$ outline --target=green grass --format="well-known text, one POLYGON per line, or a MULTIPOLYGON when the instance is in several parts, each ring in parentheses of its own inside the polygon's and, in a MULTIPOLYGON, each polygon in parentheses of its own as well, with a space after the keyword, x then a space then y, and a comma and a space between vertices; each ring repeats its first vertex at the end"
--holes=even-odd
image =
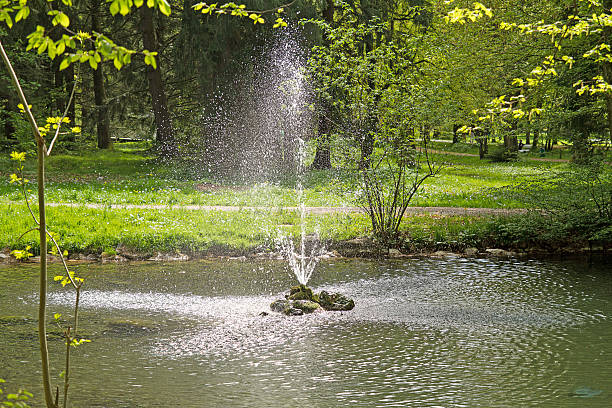
MULTIPOLYGON (((176 209, 168 210, 136 209, 99 209, 60 207, 50 207, 47 211, 49 230, 57 234, 63 249, 77 253, 102 253, 121 245, 142 252, 163 251, 167 252, 184 251, 193 253, 206 252, 250 252, 260 248, 272 248, 277 237, 287 235, 297 237, 300 233, 299 217, 296 212, 278 211, 254 211, 220 212, 176 209)), ((19 243, 15 241, 21 234, 34 226, 24 204, 20 204, 1 205, 0 220, 0 248, 20 249, 29 244, 36 252, 38 248, 36 232, 28 233, 19 243)), ((350 215, 330 215, 307 218, 306 229, 308 233, 319 231, 323 239, 342 240, 366 234, 368 226, 367 219, 360 214, 350 215)))
MULTIPOLYGON (((176 208, 171 210, 51 207, 48 211, 49 229, 59 234, 62 247, 70 252, 85 253, 113 252, 118 246, 126 246, 140 252, 245 253, 272 248, 278 235, 298 236, 300 230, 298 214, 280 208, 298 205, 294 176, 275 183, 247 185, 212 178, 207 169, 200 171, 194 163, 180 162, 162 163, 147 155, 142 142, 118 147, 113 151, 86 151, 79 155, 62 154, 48 158, 47 202, 114 204, 220 205, 244 207, 267 207, 268 211, 211 212, 176 208)), ((412 204, 420 206, 515 208, 525 205, 502 194, 502 187, 527 181, 552 171, 565 169, 568 164, 521 159, 511 163, 490 163, 477 157, 435 154, 432 159, 446 165, 438 177, 428 179, 412 204)), ((470 246, 482 247, 499 243, 499 218, 414 216, 403 222, 404 246, 410 249, 447 249, 456 250, 470 246)), ((20 249, 28 245, 37 248, 35 233, 28 234, 19 244, 14 240, 32 225, 17 187, 8 183, 8 176, 13 170, 7 153, 0 156, 0 248, 20 249)), ((350 194, 351 174, 341 169, 328 171, 311 171, 304 178, 304 198, 306 206, 335 206, 356 205, 350 194)), ((319 231, 324 240, 340 241, 370 234, 369 220, 362 214, 333 215, 307 217, 307 232, 319 231)), ((27 178, 34 179, 34 160, 30 157, 26 164, 27 178)), ((454 149, 470 151, 473 147, 456 145, 454 149)), ((35 182, 28 187, 35 191, 35 182)))
MULTIPOLYGON (((193 166, 180 163, 163 164, 137 150, 123 151, 88 151, 80 155, 57 155, 49 158, 47 168, 47 201, 52 202, 113 204, 213 205, 282 207, 298 205, 294 179, 290 178, 278 183, 264 183, 252 185, 233 184, 223 180, 215 180, 209 176, 207 171, 202 171, 200 176, 193 166)), ((434 160, 447 163, 439 176, 428 180, 413 201, 413 205, 424 206, 438 206, 506 208, 520 207, 521 203, 504 198, 495 189, 517 182, 522 182, 551 170, 561 168, 566 164, 521 160, 509 163, 491 163, 471 157, 436 154, 434 160)), ((348 206, 355 204, 346 186, 347 176, 340 170, 310 172, 305 179, 304 201, 307 206, 348 206)), ((20 202, 21 197, 15 186, 8 183, 8 176, 12 171, 8 155, 0 157, 0 202, 20 202)), ((30 158, 25 165, 28 178, 35 179, 34 160, 30 158)))
MULTIPOLYGON (((120 246, 142 254, 153 254, 158 251, 170 253, 179 252, 201 255, 237 255, 274 250, 278 237, 287 236, 297 239, 300 235, 299 215, 295 212, 274 210, 270 212, 245 210, 237 212, 216 212, 176 209, 171 210, 131 209, 97 209, 61 207, 48 208, 49 229, 55 233, 62 248, 71 253, 114 253, 120 246)), ((403 247, 407 250, 459 250, 472 246, 481 247, 495 243, 491 237, 498 219, 491 217, 483 217, 419 215, 407 218, 402 227, 403 247)), ((369 219, 364 214, 333 214, 306 217, 306 233, 318 232, 324 241, 337 242, 367 235, 370 229, 369 219)), ((39 253, 36 232, 31 232, 17 242, 19 235, 33 226, 25 206, 21 204, 3 205, 0 214, 0 248, 21 249, 30 244, 35 255, 39 253)))
POLYGON ((522 183, 551 171, 565 168, 568 164, 523 160, 505 163, 491 163, 481 160, 477 157, 458 156, 443 154, 434 154, 433 159, 437 162, 445 163, 445 167, 438 177, 428 179, 424 184, 422 190, 412 204, 419 206, 439 206, 462 207, 491 208, 520 208, 524 204, 506 197, 501 193, 500 188, 511 184, 522 183))

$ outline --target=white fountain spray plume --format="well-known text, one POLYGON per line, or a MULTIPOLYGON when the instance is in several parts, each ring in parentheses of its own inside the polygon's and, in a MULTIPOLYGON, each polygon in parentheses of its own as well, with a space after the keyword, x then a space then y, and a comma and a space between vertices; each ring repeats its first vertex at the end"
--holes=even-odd
POLYGON ((277 91, 280 98, 281 112, 282 116, 278 122, 280 131, 279 139, 281 143, 285 143, 289 136, 294 151, 290 158, 286 157, 282 160, 286 163, 294 162, 296 174, 296 190, 300 216, 300 239, 299 248, 295 248, 294 242, 291 237, 282 237, 279 242, 281 251, 300 284, 306 285, 312 275, 318 262, 325 253, 325 249, 320 240, 317 232, 309 236, 306 232, 306 214, 304 198, 304 180, 306 153, 305 139, 312 133, 313 129, 312 111, 309 106, 311 100, 310 93, 303 74, 305 60, 305 56, 297 38, 299 32, 295 30, 286 30, 284 36, 277 43, 271 54, 274 64, 280 68, 277 91))
POLYGON ((304 161, 306 156, 305 141, 298 137, 297 180, 296 185, 297 197, 299 205, 301 233, 300 240, 299 252, 297 252, 292 237, 283 237, 280 242, 280 246, 284 257, 288 260, 290 267, 301 285, 306 285, 312 275, 317 264, 326 252, 317 232, 309 239, 310 251, 307 250, 307 238, 309 238, 306 232, 306 213, 304 199, 303 195, 304 191, 303 187, 304 161))
POLYGON ((274 36, 262 48, 255 51, 253 57, 244 62, 242 75, 233 83, 225 84, 228 89, 219 91, 214 98, 210 98, 211 105, 202 117, 206 156, 216 171, 230 174, 232 178, 256 186, 250 190, 254 197, 266 193, 266 206, 273 207, 282 205, 275 196, 267 193, 275 187, 274 182, 298 171, 296 189, 300 212, 301 234, 299 247, 295 248, 293 241, 287 237, 278 238, 279 232, 275 233, 277 247, 288 261, 299 282, 306 284, 323 252, 317 234, 308 236, 306 232, 306 215, 304 205, 303 179, 305 152, 304 142, 314 133, 316 121, 313 116, 311 92, 303 76, 307 56, 300 40, 300 28, 294 27, 275 32, 274 36))

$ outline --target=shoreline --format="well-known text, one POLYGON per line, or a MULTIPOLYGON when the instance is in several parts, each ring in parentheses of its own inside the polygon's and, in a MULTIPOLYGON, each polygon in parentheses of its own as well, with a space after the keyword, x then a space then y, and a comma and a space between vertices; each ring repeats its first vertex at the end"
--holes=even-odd
MULTIPOLYGON (((362 259, 377 260, 462 258, 485 259, 521 259, 544 260, 561 260, 582 259, 589 260, 593 258, 607 257, 608 251, 604 248, 573 248, 569 247, 552 250, 544 250, 540 248, 535 248, 528 250, 516 250, 500 248, 467 248, 461 252, 442 250, 428 250, 408 252, 403 252, 394 248, 385 248, 360 244, 355 245, 352 240, 333 243, 329 249, 320 259, 362 259)), ((211 250, 194 253, 170 252, 142 252, 120 249, 114 254, 104 253, 71 253, 66 261, 68 265, 89 264, 157 263, 194 262, 205 260, 218 260, 257 261, 261 260, 280 261, 285 260, 279 252, 216 248, 211 250)), ((40 256, 33 256, 23 260, 17 260, 11 255, 8 247, 0 250, 0 265, 7 266, 13 266, 39 264, 40 256)), ((48 254, 48 264, 61 264, 61 258, 48 254)))

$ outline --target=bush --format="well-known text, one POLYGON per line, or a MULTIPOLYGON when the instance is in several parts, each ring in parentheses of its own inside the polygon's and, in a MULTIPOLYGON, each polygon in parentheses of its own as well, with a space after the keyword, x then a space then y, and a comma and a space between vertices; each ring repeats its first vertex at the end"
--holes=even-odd
MULTIPOLYGON (((600 243, 606 246, 610 244, 612 236, 610 232, 612 228, 612 172, 609 166, 600 162, 586 166, 574 166, 564 172, 551 173, 528 183, 523 183, 506 190, 508 194, 529 203, 530 213, 513 221, 511 225, 523 234, 530 233, 525 238, 542 242, 549 242, 554 245, 562 242, 566 244, 585 244, 600 243)), ((514 238, 516 234, 508 234, 514 238)))

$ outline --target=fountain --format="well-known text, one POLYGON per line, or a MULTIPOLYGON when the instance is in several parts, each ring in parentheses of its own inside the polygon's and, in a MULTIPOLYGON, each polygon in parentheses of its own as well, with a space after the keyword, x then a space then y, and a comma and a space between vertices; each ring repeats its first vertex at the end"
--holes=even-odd
MULTIPOLYGON (((300 41, 301 31, 297 28, 288 28, 276 33, 263 49, 256 50, 253 56, 244 67, 244 75, 228 85, 237 92, 227 92, 227 85, 210 98, 210 112, 203 115, 202 122, 207 124, 204 135, 206 156, 211 160, 217 160, 210 164, 221 172, 229 173, 233 178, 261 186, 277 180, 287 179, 287 175, 295 175, 295 188, 299 214, 300 234, 297 240, 280 229, 268 232, 299 283, 300 293, 307 293, 307 285, 320 259, 326 255, 326 249, 317 232, 308 234, 304 192, 304 176, 306 168, 307 150, 306 142, 314 132, 316 121, 312 107, 312 93, 303 74, 307 55, 300 41)), ((295 314, 301 313, 288 302, 296 302, 300 309, 309 312, 320 306, 318 297, 299 295, 300 299, 287 299, 294 295, 295 287, 282 301, 289 307, 274 310, 295 314), (300 304, 308 300, 317 304, 300 304)), ((330 310, 341 310, 336 299, 341 299, 340 295, 324 296, 330 303, 325 306, 330 310)), ((348 299, 342 307, 347 311, 348 299)), ((275 203, 268 203, 271 208, 275 203)))
POLYGON ((303 74, 304 56, 294 31, 285 31, 282 37, 278 38, 270 56, 273 78, 277 78, 276 91, 274 98, 267 97, 267 101, 274 100, 279 108, 280 116, 274 118, 275 122, 270 124, 271 129, 280 129, 278 141, 285 147, 289 137, 294 150, 292 159, 287 156, 291 150, 284 149, 283 163, 295 162, 297 200, 300 217, 300 236, 297 248, 292 237, 279 234, 277 246, 300 284, 291 288, 285 298, 274 301, 270 307, 274 311, 290 315, 300 315, 320 310, 351 310, 354 306, 354 301, 339 293, 330 294, 324 291, 317 295, 307 285, 319 261, 326 253, 325 247, 317 232, 309 236, 306 230, 306 212, 304 196, 304 180, 306 153, 305 140, 312 131, 312 112, 308 107, 311 97, 303 74))
POLYGON ((312 97, 304 75, 306 56, 298 39, 300 34, 296 29, 287 29, 276 35, 268 52, 264 52, 263 62, 258 68, 252 82, 243 87, 245 93, 236 97, 235 104, 223 111, 239 112, 234 119, 224 118, 219 129, 224 132, 224 139, 242 140, 238 155, 237 163, 232 170, 249 179, 263 178, 267 179, 290 174, 296 174, 296 193, 300 218, 300 236, 297 246, 292 237, 277 231, 276 245, 300 285, 292 288, 285 298, 273 303, 272 310, 294 315, 312 312, 320 308, 328 310, 350 310, 354 305, 353 301, 339 294, 315 294, 306 286, 319 261, 327 253, 317 231, 309 235, 306 228, 306 210, 304 201, 304 175, 306 167, 306 141, 314 130, 313 112, 310 108, 312 97), (244 131, 250 136, 244 141, 244 131))

